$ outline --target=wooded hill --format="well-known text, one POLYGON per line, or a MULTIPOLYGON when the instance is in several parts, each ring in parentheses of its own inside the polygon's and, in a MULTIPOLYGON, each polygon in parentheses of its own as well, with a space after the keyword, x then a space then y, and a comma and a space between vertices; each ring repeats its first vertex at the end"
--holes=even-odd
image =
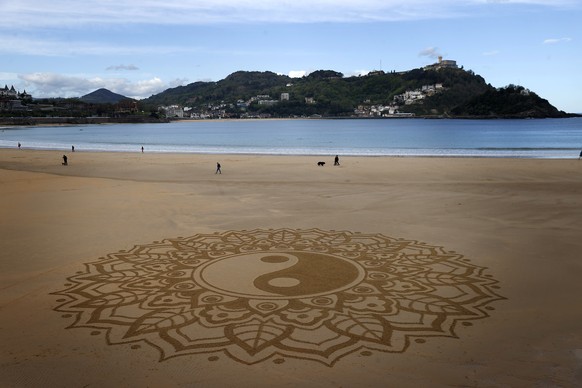
POLYGON ((93 92, 85 95, 79 98, 82 102, 97 104, 114 104, 129 98, 122 95, 114 93, 105 88, 101 88, 93 92))
POLYGON ((555 108, 547 101, 521 86, 510 85, 497 90, 474 72, 451 68, 436 69, 418 69, 397 73, 376 72, 363 76, 344 77, 342 73, 329 70, 316 71, 302 78, 292 78, 270 72, 242 71, 236 72, 217 82, 198 82, 170 89, 140 101, 140 105, 154 107, 168 105, 179 105, 191 107, 193 112, 204 112, 221 106, 228 117, 237 117, 244 113, 266 114, 275 117, 286 117, 320 115, 324 117, 354 117, 356 109, 377 106, 395 106, 395 96, 401 96, 406 92, 419 90, 427 86, 439 85, 438 91, 411 103, 398 103, 398 112, 414 114, 423 117, 477 117, 481 118, 500 117, 566 117, 570 115, 555 108), (272 104, 259 104, 256 96, 269 96, 272 104), (282 93, 288 93, 289 101, 280 101, 282 93))

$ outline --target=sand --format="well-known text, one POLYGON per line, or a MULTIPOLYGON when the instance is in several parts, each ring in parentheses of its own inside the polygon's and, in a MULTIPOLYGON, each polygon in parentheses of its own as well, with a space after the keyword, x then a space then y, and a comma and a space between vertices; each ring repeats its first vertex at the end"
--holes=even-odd
MULTIPOLYGON (((411 386, 553 386, 574 387, 582 384, 582 161, 509 159, 341 157, 341 166, 333 166, 333 157, 282 156, 67 152, 69 166, 61 166, 62 151, 0 150, 0 387, 148 386, 153 387, 194 386, 309 386, 320 387, 411 386), (357 240, 356 232, 418 242, 421 247, 442 247, 483 271, 470 276, 491 279, 483 306, 470 306, 484 313, 477 319, 452 319, 448 334, 418 334, 389 351, 381 341, 374 347, 365 334, 353 331, 356 342, 350 350, 315 361, 308 351, 272 350, 278 340, 270 339, 262 350, 268 357, 261 360, 250 352, 228 355, 230 343, 220 352, 210 345, 208 353, 180 354, 173 348, 165 349, 159 333, 171 334, 167 326, 180 325, 175 319, 160 331, 147 334, 151 340, 128 342, 117 336, 121 318, 111 317, 111 322, 87 323, 95 306, 85 305, 79 314, 63 312, 75 302, 66 295, 73 281, 96 269, 87 265, 111 254, 171 238, 271 229, 314 231, 327 236, 341 230, 357 240), (216 161, 222 164, 222 174, 215 174, 216 161), (328 162, 323 168, 315 165, 320 159, 328 162), (76 321, 87 326, 73 328, 76 321)), ((346 290, 336 292, 354 316, 376 317, 346 296, 346 290)), ((342 325, 331 319, 317 329, 304 327, 302 334, 316 344, 324 325, 342 325)), ((223 287, 235 289, 243 272, 224 272, 223 287)), ((234 261, 225 260, 215 270, 232 267, 234 261)), ((258 320, 270 321, 271 314, 256 314, 258 320)), ((218 322, 216 341, 223 340, 218 322)), ((216 307, 232 314, 226 304, 216 307)), ((355 244, 344 249, 364 249, 355 244)), ((86 294, 102 292, 97 287, 86 294)), ((470 289, 470 277, 463 278, 470 289)), ((380 297, 391 290, 380 290, 380 297)))

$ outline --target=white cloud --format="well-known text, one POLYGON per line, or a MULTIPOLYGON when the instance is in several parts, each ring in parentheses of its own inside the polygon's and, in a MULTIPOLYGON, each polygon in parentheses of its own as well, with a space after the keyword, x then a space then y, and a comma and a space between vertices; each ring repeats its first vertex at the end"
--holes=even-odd
POLYGON ((43 96, 50 97, 65 97, 78 96, 83 95, 85 91, 105 87, 101 79, 97 78, 90 79, 71 76, 67 76, 51 73, 30 73, 28 74, 20 74, 19 77, 24 83, 27 88, 31 88, 43 96))
POLYGON ((166 0, 162 2, 155 0, 88 0, 82 1, 60 0, 29 0, 21 1, 3 2, 2 23, 5 27, 17 26, 31 28, 51 26, 72 26, 85 27, 89 25, 132 24, 182 24, 242 23, 257 22, 280 23, 347 22, 416 20, 451 17, 482 11, 482 7, 489 5, 499 6, 504 4, 531 5, 550 7, 574 6, 580 3, 575 0, 443 0, 439 1, 421 0, 283 0, 261 1, 239 0, 166 0))
POLYGON ((106 68, 106 70, 113 70, 117 71, 122 70, 133 71, 138 70, 140 69, 136 66, 132 64, 128 65, 113 65, 106 68))
POLYGON ((289 71, 288 76, 292 78, 300 78, 305 76, 309 74, 309 72, 305 70, 291 70, 293 71, 289 71))
POLYGON ((364 76, 370 73, 370 70, 354 70, 356 71, 351 71, 346 73, 345 75, 346 77, 359 76, 364 76))
POLYGON ((541 43, 546 44, 556 44, 560 43, 569 42, 573 40, 570 38, 552 38, 550 39, 546 39, 541 43))
POLYGON ((424 49, 419 52, 419 56, 424 56, 435 59, 442 55, 437 47, 429 47, 424 49))
POLYGON ((178 78, 168 82, 168 87, 174 88, 175 87, 179 86, 183 86, 187 84, 189 80, 186 78, 178 78))
MULTIPOLYGON (((108 43, 89 41, 73 41, 69 40, 65 41, 51 40, 38 35, 28 37, 24 34, 18 37, 14 37, 0 34, 0 53, 6 53, 12 55, 58 56, 99 55, 97 56, 114 55, 163 55, 173 53, 201 52, 200 48, 193 46, 179 46, 165 45, 161 46, 151 45, 137 45, 129 46, 119 45, 114 42, 108 43)), ((134 69, 126 68, 125 70, 136 70, 134 69)), ((130 67, 134 65, 124 65, 130 67)), ((112 69, 117 66, 111 66, 112 69)))
POLYGON ((113 92, 130 97, 139 99, 149 97, 150 95, 159 93, 170 87, 182 85, 188 80, 184 79, 177 79, 166 83, 158 77, 154 77, 146 80, 132 81, 122 78, 107 78, 95 77, 91 78, 79 76, 74 76, 51 73, 31 73, 27 74, 20 74, 18 77, 24 84, 27 91, 37 98, 48 97, 80 97, 93 91, 100 88, 105 88, 113 92))

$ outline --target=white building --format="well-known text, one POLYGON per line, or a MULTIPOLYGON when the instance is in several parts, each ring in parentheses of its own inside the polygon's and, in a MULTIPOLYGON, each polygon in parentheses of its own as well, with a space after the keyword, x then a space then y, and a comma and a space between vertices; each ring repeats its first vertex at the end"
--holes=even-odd
POLYGON ((177 105, 170 105, 172 106, 168 106, 162 107, 162 109, 165 113, 166 117, 172 117, 183 118, 184 116, 184 110, 181 106, 177 105))

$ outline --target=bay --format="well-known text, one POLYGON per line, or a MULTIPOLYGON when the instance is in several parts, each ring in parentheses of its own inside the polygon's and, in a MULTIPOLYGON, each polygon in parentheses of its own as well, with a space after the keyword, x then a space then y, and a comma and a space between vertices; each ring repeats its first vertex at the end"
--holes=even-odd
POLYGON ((503 157, 522 158, 577 158, 582 148, 582 118, 562 119, 502 120, 437 120, 415 119, 338 119, 244 120, 182 121, 160 124, 121 124, 39 127, 10 127, 0 128, 0 148, 14 148, 20 142, 23 148, 34 149, 70 150, 73 144, 77 151, 139 152, 142 146, 149 152, 227 154, 306 155, 379 156, 503 157))

